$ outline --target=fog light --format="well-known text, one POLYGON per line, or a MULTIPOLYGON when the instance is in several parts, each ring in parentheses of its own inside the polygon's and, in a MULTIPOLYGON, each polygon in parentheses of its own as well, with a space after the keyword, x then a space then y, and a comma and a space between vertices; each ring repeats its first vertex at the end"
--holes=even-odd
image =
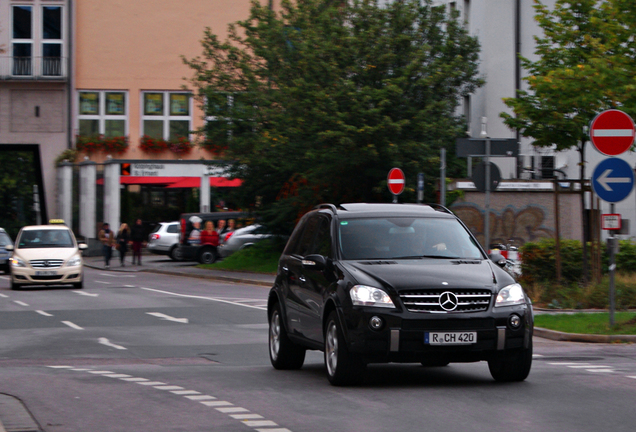
POLYGON ((521 319, 519 315, 514 314, 510 316, 509 321, 510 327, 513 329, 518 329, 521 325, 521 319))
POLYGON ((370 319, 369 323, 370 327, 375 330, 377 330, 381 329, 383 325, 383 321, 380 317, 376 316, 374 316, 370 319))

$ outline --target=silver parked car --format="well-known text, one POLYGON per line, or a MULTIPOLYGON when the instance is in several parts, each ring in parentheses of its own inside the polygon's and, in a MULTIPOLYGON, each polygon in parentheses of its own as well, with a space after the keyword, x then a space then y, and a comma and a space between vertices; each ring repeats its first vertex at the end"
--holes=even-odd
POLYGON ((5 273, 9 273, 9 263, 12 253, 4 248, 7 246, 14 245, 10 237, 3 228, 0 228, 0 269, 5 273))
POLYGON ((178 250, 178 245, 180 233, 180 225, 178 221, 172 222, 160 222, 149 236, 149 240, 147 246, 149 252, 160 255, 168 255, 172 260, 179 261, 180 257, 178 250))
POLYGON ((266 228, 259 224, 256 224, 235 230, 218 248, 219 255, 223 258, 227 257, 237 251, 249 247, 262 240, 274 236, 268 232, 266 228))

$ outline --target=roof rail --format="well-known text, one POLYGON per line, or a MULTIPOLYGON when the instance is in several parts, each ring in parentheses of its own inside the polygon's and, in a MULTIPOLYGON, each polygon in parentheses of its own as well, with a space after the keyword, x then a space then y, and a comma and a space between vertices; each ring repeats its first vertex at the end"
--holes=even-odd
POLYGON ((335 205, 326 203, 322 203, 324 204, 320 204, 314 207, 316 209, 329 209, 335 214, 337 213, 337 209, 335 205))
POLYGON ((425 205, 428 205, 436 211, 439 211, 451 214, 455 215, 454 214, 454 213, 446 207, 440 204, 432 203, 428 203, 425 205))

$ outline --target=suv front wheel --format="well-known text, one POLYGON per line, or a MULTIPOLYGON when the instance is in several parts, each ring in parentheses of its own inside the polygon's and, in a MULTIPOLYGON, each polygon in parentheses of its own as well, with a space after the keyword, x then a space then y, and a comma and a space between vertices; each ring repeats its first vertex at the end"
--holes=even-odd
POLYGON ((492 376, 496 381, 505 382, 515 382, 524 381, 529 374, 531 368, 533 351, 532 340, 531 338, 528 348, 523 349, 512 355, 506 355, 488 361, 489 370, 492 376))
POLYGON ((349 352, 335 311, 332 311, 328 317, 327 323, 324 334, 324 357, 328 378, 331 384, 338 386, 360 383, 363 379, 366 366, 360 357, 349 352))
POLYGON ((269 323, 269 352, 272 365, 277 369, 283 370, 298 369, 302 367, 306 354, 306 350, 295 344, 289 339, 283 326, 280 306, 277 302, 273 308, 269 323))

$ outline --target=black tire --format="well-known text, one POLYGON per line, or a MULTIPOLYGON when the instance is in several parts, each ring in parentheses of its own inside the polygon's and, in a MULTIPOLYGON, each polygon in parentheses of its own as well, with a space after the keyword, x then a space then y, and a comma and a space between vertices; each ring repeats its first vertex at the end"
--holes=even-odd
POLYGON ((271 363, 275 369, 284 370, 289 370, 300 369, 304 362, 306 350, 294 343, 288 337, 283 322, 280 306, 277 302, 273 307, 269 322, 269 354, 271 363))
POLYGON ((83 289, 83 279, 79 282, 73 283, 73 287, 76 289, 83 289))
POLYGON ((328 379, 331 384, 337 386, 341 386, 360 383, 363 379, 366 366, 360 357, 349 352, 336 312, 332 311, 328 317, 324 333, 324 358, 328 379))
POLYGON ((202 248, 198 255, 198 262, 202 264, 213 264, 217 259, 217 253, 215 248, 209 247, 206 247, 202 248))
POLYGON ((178 245, 173 245, 169 252, 169 257, 174 261, 182 261, 183 257, 182 254, 179 249, 178 245))
POLYGON ((520 351, 512 355, 502 356, 488 361, 489 370, 492 376, 496 381, 503 382, 518 382, 523 381, 528 377, 532 363, 533 348, 531 339, 528 348, 520 350, 520 351))
POLYGON ((20 290, 21 286, 20 284, 16 284, 11 278, 10 285, 10 289, 13 290, 20 290))

